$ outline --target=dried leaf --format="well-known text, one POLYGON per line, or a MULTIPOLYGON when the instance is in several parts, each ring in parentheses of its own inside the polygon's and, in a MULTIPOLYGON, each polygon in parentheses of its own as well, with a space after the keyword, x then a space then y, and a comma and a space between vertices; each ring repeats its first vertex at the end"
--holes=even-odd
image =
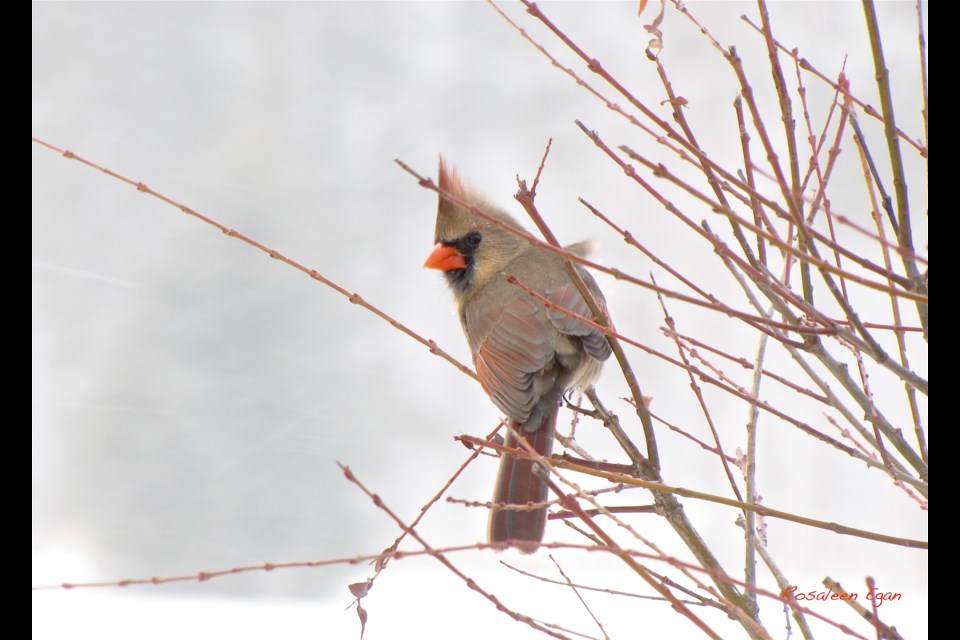
POLYGON ((653 22, 642 27, 653 36, 647 46, 646 53, 648 59, 655 60, 663 46, 662 39, 662 32, 659 27, 664 18, 665 0, 661 0, 660 10, 653 22))
POLYGON ((350 584, 348 587, 352 595, 358 599, 363 598, 369 591, 372 586, 372 581, 368 580, 367 581, 350 584))
POLYGON ((367 613, 358 603, 357 608, 358 618, 360 619, 361 627, 361 631, 360 636, 361 640, 362 640, 365 629, 365 625, 367 620, 367 613))

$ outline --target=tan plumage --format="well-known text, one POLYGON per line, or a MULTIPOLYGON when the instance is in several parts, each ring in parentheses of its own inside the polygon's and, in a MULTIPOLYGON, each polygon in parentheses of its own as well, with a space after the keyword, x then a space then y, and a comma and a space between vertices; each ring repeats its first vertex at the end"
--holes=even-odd
MULTIPOLYGON (((588 306, 570 280, 560 258, 440 197, 433 250, 424 266, 442 270, 454 292, 460 316, 481 385, 497 407, 507 415, 515 432, 521 435, 541 455, 550 456, 560 399, 568 388, 589 386, 599 373, 602 361, 610 356, 610 348, 602 332, 544 304, 503 278, 510 273, 553 303, 585 317, 592 316, 588 306)), ((494 504, 523 505, 547 500, 547 485, 535 473, 532 459, 503 454, 494 497, 494 504)), ((523 510, 493 508, 490 523, 490 542, 505 542, 529 552, 536 549, 543 537, 546 517, 545 507, 523 510)), ((441 158, 439 186, 512 227, 521 228, 515 219, 464 187, 454 169, 441 158)), ((593 278, 585 270, 579 269, 594 299, 602 306, 606 303, 593 278)), ((520 448, 515 436, 508 434, 506 446, 520 448)))

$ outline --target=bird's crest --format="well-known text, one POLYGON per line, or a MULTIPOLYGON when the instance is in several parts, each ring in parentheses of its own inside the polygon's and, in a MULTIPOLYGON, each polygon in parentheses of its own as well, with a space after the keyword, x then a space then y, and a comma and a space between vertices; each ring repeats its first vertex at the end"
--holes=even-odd
MULTIPOLYGON (((493 225, 470 212, 470 210, 449 200, 441 192, 439 196, 435 240, 453 240, 465 234, 471 229, 480 229, 489 228, 493 225)), ((438 185, 441 191, 455 197, 516 228, 522 228, 514 218, 501 209, 489 203, 480 195, 464 186, 455 167, 440 154, 438 185)))

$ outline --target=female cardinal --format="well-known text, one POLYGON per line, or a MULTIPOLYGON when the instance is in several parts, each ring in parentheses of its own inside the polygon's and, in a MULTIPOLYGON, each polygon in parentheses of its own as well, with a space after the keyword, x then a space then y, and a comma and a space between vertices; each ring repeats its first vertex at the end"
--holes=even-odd
MULTIPOLYGON (((542 302, 504 278, 509 273, 556 305, 584 317, 591 317, 591 310, 567 274, 561 257, 477 216, 441 196, 438 208, 434 248, 423 266, 443 271, 456 299, 460 319, 470 347, 479 381, 491 400, 511 421, 505 446, 519 449, 518 437, 524 438, 539 455, 550 457, 560 401, 567 389, 589 386, 600 372, 601 364, 612 352, 602 332, 542 302)), ((544 506, 522 509, 497 507, 542 504, 547 498, 547 487, 532 458, 502 454, 489 530, 490 541, 515 546, 528 553, 536 550, 543 537, 547 514, 544 506)), ((516 220, 463 187, 454 168, 440 158, 439 187, 512 227, 522 229, 516 220)), ((605 300, 589 273, 577 267, 594 300, 605 310, 605 300)))

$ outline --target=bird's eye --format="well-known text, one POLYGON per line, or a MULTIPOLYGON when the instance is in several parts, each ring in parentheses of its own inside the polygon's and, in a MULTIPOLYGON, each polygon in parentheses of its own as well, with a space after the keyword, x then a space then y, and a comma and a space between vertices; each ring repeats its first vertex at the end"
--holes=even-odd
POLYGON ((466 236, 465 240, 467 245, 472 248, 476 248, 481 244, 482 238, 482 234, 478 232, 472 232, 466 236))

